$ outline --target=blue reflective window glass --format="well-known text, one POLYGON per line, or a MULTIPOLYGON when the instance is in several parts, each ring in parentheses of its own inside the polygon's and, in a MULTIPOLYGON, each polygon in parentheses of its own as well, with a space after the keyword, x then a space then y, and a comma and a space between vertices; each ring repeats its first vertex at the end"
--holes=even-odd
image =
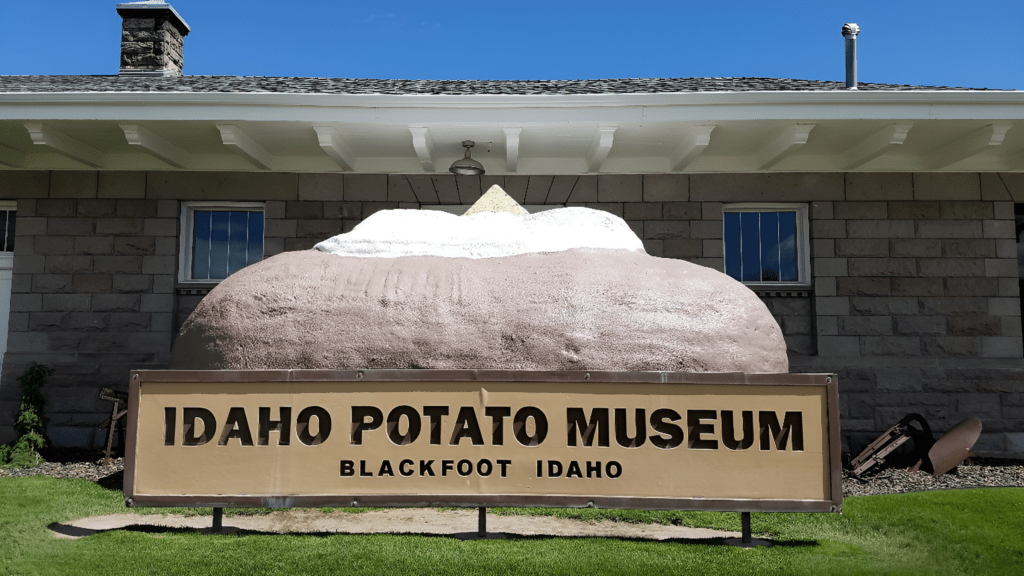
POLYGON ((779 214, 779 230, 780 242, 779 246, 780 258, 780 280, 784 282, 795 282, 799 280, 797 263, 796 212, 785 212, 779 214))
POLYGON ((194 226, 192 274, 192 279, 209 279, 210 264, 209 260, 210 252, 211 218, 211 212, 203 211, 205 212, 196 212, 194 216, 194 226))
POLYGON ((198 210, 194 212, 192 262, 192 280, 220 280, 252 263, 262 260, 264 223, 263 213, 259 211, 198 210))
POLYGON ((774 212, 760 213, 760 245, 761 259, 760 277, 761 281, 770 282, 779 281, 779 236, 778 217, 780 213, 774 212))
POLYGON ((723 222, 725 271, 729 276, 744 282, 799 282, 798 256, 797 215, 796 211, 734 212, 726 211, 723 222))
POLYGON ((211 215, 212 221, 210 247, 210 264, 209 279, 222 279, 227 277, 228 265, 228 244, 230 220, 230 212, 214 211, 211 215))
POLYGON ((740 213, 728 212, 724 214, 725 267, 726 273, 730 276, 736 279, 741 279, 740 236, 740 213))
POLYGON ((247 256, 246 261, 247 265, 261 261, 263 257, 264 217, 263 212, 248 212, 248 227, 249 231, 248 235, 247 256))
POLYGON ((228 247, 228 262, 226 270, 228 274, 232 273, 245 267, 247 263, 248 233, 248 212, 229 212, 228 247))
POLYGON ((760 271, 761 267, 759 243, 760 237, 760 214, 753 212, 744 212, 740 214, 741 230, 741 280, 747 282, 758 282, 761 278, 760 271))

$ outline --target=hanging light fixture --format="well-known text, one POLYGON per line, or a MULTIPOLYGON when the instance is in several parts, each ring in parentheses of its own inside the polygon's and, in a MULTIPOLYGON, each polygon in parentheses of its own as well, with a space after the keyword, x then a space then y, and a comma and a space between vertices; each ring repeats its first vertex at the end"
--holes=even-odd
POLYGON ((476 143, 471 140, 464 140, 461 145, 466 149, 464 158, 454 161, 448 171, 457 175, 483 175, 486 171, 481 163, 471 158, 471 149, 476 143))

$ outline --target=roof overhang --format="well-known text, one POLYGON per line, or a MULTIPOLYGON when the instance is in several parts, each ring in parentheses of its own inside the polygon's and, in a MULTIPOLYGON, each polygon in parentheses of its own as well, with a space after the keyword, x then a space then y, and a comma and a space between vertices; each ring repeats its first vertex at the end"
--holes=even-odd
POLYGON ((0 167, 29 169, 198 170, 350 171, 380 173, 444 172, 462 154, 461 141, 475 140, 474 156, 492 174, 550 174, 676 172, 862 171, 1024 171, 1024 91, 849 91, 709 92, 642 94, 548 95, 374 95, 267 93, 70 92, 0 93, 0 167))

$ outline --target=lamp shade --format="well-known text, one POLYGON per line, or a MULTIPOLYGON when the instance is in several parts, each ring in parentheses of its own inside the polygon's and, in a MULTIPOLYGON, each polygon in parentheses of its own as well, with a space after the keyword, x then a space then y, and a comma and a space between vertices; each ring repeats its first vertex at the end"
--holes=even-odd
POLYGON ((470 140, 465 140, 462 144, 466 149, 464 158, 456 160, 449 168, 449 172, 458 175, 481 175, 485 173, 485 169, 481 163, 471 158, 471 149, 476 143, 470 140))

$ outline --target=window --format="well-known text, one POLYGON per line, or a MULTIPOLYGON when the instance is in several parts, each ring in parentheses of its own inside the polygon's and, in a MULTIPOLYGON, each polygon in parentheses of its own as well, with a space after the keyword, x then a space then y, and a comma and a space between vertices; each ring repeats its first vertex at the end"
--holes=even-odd
POLYGON ((798 285, 805 286, 810 285, 807 214, 807 204, 760 204, 727 204, 723 207, 725 271, 728 275, 749 285, 761 286, 798 285))
POLYGON ((16 201, 0 201, 0 253, 13 253, 15 240, 16 205, 16 201))
POLYGON ((179 280, 183 282, 218 282, 238 270, 263 259, 264 220, 263 203, 183 202, 182 207, 182 229, 179 280))
POLYGON ((16 211, 17 207, 17 201, 0 201, 0 367, 2 367, 3 359, 7 349, 8 337, 8 332, 10 325, 10 310, 13 275, 16 211))

